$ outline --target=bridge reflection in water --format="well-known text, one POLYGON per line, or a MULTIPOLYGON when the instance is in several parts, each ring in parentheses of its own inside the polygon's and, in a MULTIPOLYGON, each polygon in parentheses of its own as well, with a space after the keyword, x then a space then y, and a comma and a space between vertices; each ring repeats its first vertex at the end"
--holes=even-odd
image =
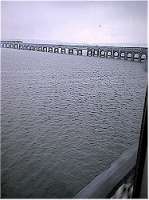
POLYGON ((122 59, 126 60, 142 62, 147 60, 147 48, 141 47, 122 47, 102 46, 88 46, 68 45, 63 45, 45 44, 41 44, 25 43, 21 41, 1 41, 1 48, 8 48, 17 49, 28 50, 45 52, 52 53, 67 54, 72 55, 96 57, 107 58, 122 59))

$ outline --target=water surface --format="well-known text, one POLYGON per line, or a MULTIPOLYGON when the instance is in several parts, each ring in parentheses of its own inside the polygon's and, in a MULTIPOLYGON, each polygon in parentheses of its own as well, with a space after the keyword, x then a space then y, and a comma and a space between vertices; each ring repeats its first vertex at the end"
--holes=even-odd
POLYGON ((101 173, 104 169, 108 168, 112 162, 118 158, 122 152, 129 148, 138 141, 142 115, 147 76, 146 67, 144 63, 131 62, 122 60, 106 59, 79 56, 63 55, 8 49, 2 49, 2 193, 3 197, 24 198, 30 197, 35 198, 46 198, 72 197, 91 181, 94 177, 101 173))

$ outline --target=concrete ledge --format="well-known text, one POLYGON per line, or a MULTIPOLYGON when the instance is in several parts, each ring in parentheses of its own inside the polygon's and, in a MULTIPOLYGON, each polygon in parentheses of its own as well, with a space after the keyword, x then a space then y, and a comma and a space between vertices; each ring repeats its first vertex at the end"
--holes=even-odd
POLYGON ((112 163, 110 167, 101 174, 96 177, 73 198, 106 198, 119 183, 132 171, 135 166, 136 162, 137 154, 138 147, 136 146, 138 145, 131 147, 131 149, 126 151, 121 155, 119 159, 112 163))

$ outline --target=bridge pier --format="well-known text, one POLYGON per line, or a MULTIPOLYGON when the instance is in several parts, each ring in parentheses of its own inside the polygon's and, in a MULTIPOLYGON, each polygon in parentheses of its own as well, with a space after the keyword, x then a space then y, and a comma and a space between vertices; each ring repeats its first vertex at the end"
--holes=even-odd
POLYGON ((134 61, 134 52, 132 50, 131 54, 132 52, 132 59, 130 60, 134 61))

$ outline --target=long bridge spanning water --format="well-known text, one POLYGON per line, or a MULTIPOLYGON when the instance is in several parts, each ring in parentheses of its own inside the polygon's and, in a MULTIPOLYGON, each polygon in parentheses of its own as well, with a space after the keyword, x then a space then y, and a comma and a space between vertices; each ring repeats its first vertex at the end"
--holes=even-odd
POLYGON ((104 46, 90 46, 80 45, 82 46, 76 45, 67 45, 47 44, 39 44, 29 43, 25 43, 21 41, 1 41, 1 48, 8 48, 24 50, 40 51, 43 52, 56 53, 83 56, 81 55, 88 56, 98 57, 107 58, 117 58, 127 60, 142 62, 142 61, 146 61, 148 56, 147 55, 148 51, 147 48, 141 47, 124 47, 104 46))

